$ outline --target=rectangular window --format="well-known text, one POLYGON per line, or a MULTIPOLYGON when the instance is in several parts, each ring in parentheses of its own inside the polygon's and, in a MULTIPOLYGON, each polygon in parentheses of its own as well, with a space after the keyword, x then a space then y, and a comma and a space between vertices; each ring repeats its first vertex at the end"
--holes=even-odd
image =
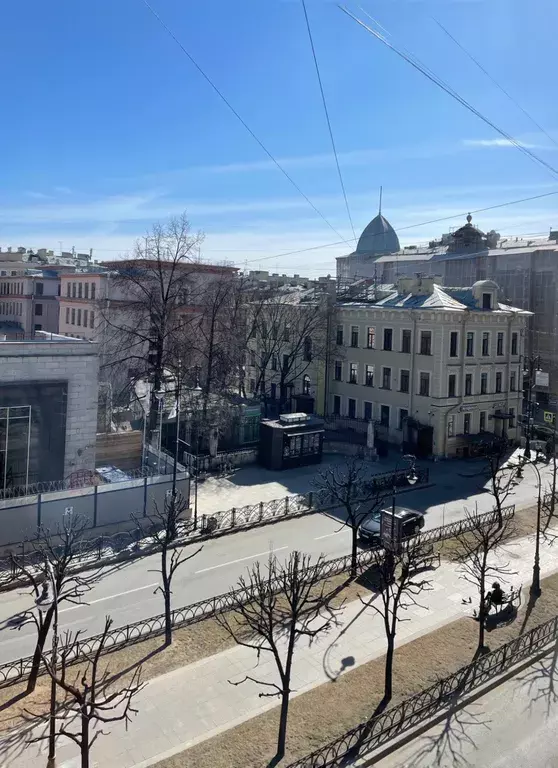
POLYGON ((481 411, 479 415, 479 432, 485 432, 486 430, 486 420, 487 414, 485 411, 481 411))
POLYGON ((515 409, 513 408, 509 408, 509 427, 511 428, 515 428, 515 409))
POLYGON ((408 410, 404 408, 400 408, 399 411, 398 429, 402 431, 406 418, 407 420, 408 414, 408 410))
POLYGON ((489 333, 487 332, 483 332, 482 337, 482 356, 489 356, 489 333))
POLYGON ((511 371, 510 376, 510 391, 514 392, 515 390, 516 392, 516 373, 511 371))
POLYGON ((339 325, 337 326, 336 335, 336 344, 340 346, 344 345, 344 330, 343 325, 339 325))
POLYGON ((474 332, 467 332, 466 341, 466 357, 474 357, 474 332))
POLYGON ((88 321, 88 310, 83 309, 83 326, 86 327, 87 327, 88 321))
POLYGON ((90 313, 90 328, 94 328, 94 313, 92 310, 90 313))
POLYGON ((67 297, 70 297, 71 295, 71 283, 68 282, 67 287, 67 297))
POLYGON ((367 364, 365 368, 365 385, 371 387, 374 385, 374 365, 367 364))
POLYGON ((465 413, 463 419, 463 434, 467 435, 470 434, 471 420, 471 414, 469 413, 465 413))
POLYGON ((252 367, 256 367, 256 353, 254 350, 250 350, 250 366, 252 367))
POLYGON ((454 374, 450 374, 448 378, 448 397, 452 398, 457 396, 456 395, 456 375, 454 374))
POLYGON ((283 340, 286 342, 290 342, 290 325, 286 324, 285 324, 283 336, 283 340))
POLYGON ((84 295, 85 299, 88 299, 89 297, 89 283, 85 283, 84 286, 84 295))
POLYGON ((401 338, 401 353, 411 353, 411 330, 406 329, 402 331, 401 338))
POLYGON ((82 311, 83 310, 79 309, 77 311, 77 325, 80 326, 81 326, 81 317, 82 311))
POLYGON ((495 382, 495 392, 497 393, 501 393, 502 391, 502 375, 501 371, 496 373, 495 382))
POLYGON ((94 300, 96 295, 96 285, 97 284, 93 283, 91 285, 91 299, 94 300))
POLYGON ((69 324, 70 320, 70 309, 71 308, 67 307, 66 308, 65 320, 66 324, 69 324))
POLYGON ((312 339, 310 336, 306 336, 304 340, 304 359, 307 363, 312 361, 312 339))
POLYGON ((365 420, 370 421, 372 420, 373 416, 373 404, 374 403, 365 401, 364 403, 363 414, 365 420))
POLYGON ((35 315, 38 316, 42 316, 43 312, 43 305, 40 303, 36 303, 35 306, 35 315))
POLYGON ((432 355, 432 335, 431 331, 421 331, 420 338, 420 355, 432 355))
POLYGON ((356 400, 353 398, 348 398, 348 407, 347 414, 349 418, 356 418, 356 400))
POLYGON ((517 355, 518 353, 518 334, 519 333, 516 332, 512 333, 511 342, 511 354, 513 355, 517 355))
POLYGON ((356 384, 358 383, 358 364, 356 363, 349 363, 349 383, 356 384))
POLYGON ((271 385, 270 392, 271 399, 275 400, 277 396, 277 385, 276 383, 272 383, 271 385))
POLYGON ((256 388, 256 384, 255 379, 250 379, 249 382, 249 392, 251 393, 255 393, 256 388))
POLYGON ((78 284, 78 298, 82 298, 83 296, 83 284, 84 283, 80 282, 78 284))
POLYGON ((44 294, 44 287, 43 283, 37 282, 35 286, 35 294, 41 296, 44 294))
POLYGON ((492 295, 489 293, 483 293, 482 296, 482 307, 484 310, 491 309, 492 299, 492 295))
POLYGON ((504 333, 502 332, 498 332, 497 337, 497 350, 496 352, 497 356, 501 356, 505 353, 503 352, 504 344, 504 333))
POLYGON ((430 392, 430 374, 427 372, 420 372, 419 377, 419 395, 424 396, 429 396, 430 392))
POLYGON ((487 394, 488 388, 488 375, 486 372, 482 372, 484 373, 481 373, 480 382, 480 394, 487 394))
POLYGON ((368 327, 367 330, 367 348, 370 349, 374 349, 375 347, 375 328, 373 327, 368 327))
POLYGON ((465 375, 465 393, 464 391, 465 396, 469 396, 472 395, 472 380, 473 378, 471 373, 465 375))
POLYGON ((387 351, 392 351, 393 330, 390 328, 385 328, 383 334, 383 349, 387 351))
POLYGON ((34 331, 41 331, 42 329, 42 325, 40 324, 35 324, 34 327, 34 331))
POLYGON ((282 366, 282 370, 284 371, 288 371, 289 367, 289 357, 288 353, 283 355, 282 366))
POLYGON ((277 355, 273 354, 271 358, 271 368, 273 371, 277 371, 278 369, 278 364, 277 355))
POLYGON ((335 361, 334 368, 334 377, 336 381, 341 381, 342 379, 342 375, 343 365, 341 361, 335 361))
POLYGON ((271 327, 271 339, 275 341, 278 339, 278 331, 277 326, 274 322, 271 327))
POLYGON ((351 347, 356 348, 358 347, 359 343, 359 327, 357 326, 351 326, 351 347))
POLYGON ((391 368, 387 367, 382 368, 382 389, 391 389, 391 368))
POLYGON ((405 393, 409 393, 410 381, 410 374, 409 370, 401 369, 400 372, 400 384, 399 388, 401 392, 405 393))
POLYGON ((390 408, 386 405, 381 405, 380 421, 382 425, 389 428, 390 420, 390 408))
POLYGON ((340 415, 341 409, 341 397, 338 395, 334 395, 333 400, 333 411, 334 415, 340 415))
POLYGON ((74 325, 75 325, 75 320, 76 312, 75 308, 72 308, 71 311, 71 324, 74 325))
POLYGON ((454 415, 452 415, 448 417, 447 428, 447 433, 448 437, 452 437, 454 436, 455 426, 455 419, 454 415))

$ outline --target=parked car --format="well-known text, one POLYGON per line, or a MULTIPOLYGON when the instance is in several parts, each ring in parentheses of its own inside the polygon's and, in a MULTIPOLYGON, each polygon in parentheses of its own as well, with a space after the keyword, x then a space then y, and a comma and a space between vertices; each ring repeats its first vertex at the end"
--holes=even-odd
MULTIPOLYGON (((424 513, 405 507, 395 506, 395 515, 402 520, 402 537, 406 538, 416 534, 424 527, 425 523, 424 513)), ((380 532, 381 516, 383 511, 391 512, 391 507, 373 512, 367 517, 363 521, 359 527, 359 537, 363 540, 372 543, 377 543, 380 539, 380 532)))

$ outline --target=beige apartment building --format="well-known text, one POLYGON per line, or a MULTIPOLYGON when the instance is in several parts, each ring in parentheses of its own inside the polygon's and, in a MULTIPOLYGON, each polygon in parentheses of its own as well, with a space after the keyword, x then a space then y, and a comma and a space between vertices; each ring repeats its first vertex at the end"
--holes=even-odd
POLYGON ((444 457, 473 455, 476 443, 486 443, 492 433, 519 440, 522 396, 522 365, 527 323, 532 313, 498 302, 498 285, 490 280, 479 281, 469 288, 444 288, 432 278, 417 277, 400 277, 396 288, 379 291, 364 300, 341 301, 336 305, 335 338, 338 354, 333 353, 329 378, 329 414, 374 421, 384 438, 418 455, 444 457))
POLYGON ((91 268, 86 270, 60 275, 59 324, 59 332, 66 336, 94 341, 100 341, 102 326, 102 320, 99 302, 107 297, 109 288, 109 273, 105 270, 91 268))
POLYGON ((6 332, 21 334, 28 337, 37 331, 58 332, 58 321, 59 315, 58 304, 59 282, 58 276, 55 272, 48 270, 31 270, 27 268, 12 275, 0 275, 0 327, 6 332))

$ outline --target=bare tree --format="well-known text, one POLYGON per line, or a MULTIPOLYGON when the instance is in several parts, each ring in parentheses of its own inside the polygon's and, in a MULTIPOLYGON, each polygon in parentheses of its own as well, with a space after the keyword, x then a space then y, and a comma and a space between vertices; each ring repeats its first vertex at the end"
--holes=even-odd
POLYGON ((256 650, 259 659, 262 652, 271 654, 275 661, 279 679, 278 683, 247 676, 232 685, 238 685, 248 680, 264 687, 268 691, 259 693, 261 697, 281 697, 281 707, 275 763, 283 758, 285 751, 293 659, 299 641, 307 637, 310 643, 318 636, 327 631, 336 617, 336 611, 331 604, 336 591, 328 586, 325 577, 323 556, 312 565, 310 556, 294 551, 285 565, 280 565, 276 557, 272 557, 264 569, 258 562, 250 569, 247 578, 241 577, 238 583, 239 590, 232 590, 229 595, 230 612, 219 614, 215 617, 238 644, 256 650))
POLYGON ((393 696, 393 671, 396 635, 399 622, 409 620, 401 617, 400 613, 410 607, 419 605, 418 598, 421 593, 431 589, 431 579, 421 578, 419 574, 424 566, 431 563, 431 557, 428 548, 417 539, 402 543, 400 551, 394 551, 388 555, 383 549, 374 550, 369 565, 368 580, 378 594, 369 599, 360 598, 362 602, 381 616, 383 622, 386 640, 386 651, 384 675, 384 695, 376 711, 378 713, 384 710, 393 696))
MULTIPOLYGON (((90 751, 99 736, 107 734, 102 729, 105 724, 121 721, 128 723, 137 711, 132 705, 132 700, 143 687, 141 680, 141 667, 137 667, 126 684, 117 685, 107 666, 100 670, 100 658, 103 653, 112 623, 111 617, 106 617, 104 629, 95 653, 85 654, 88 662, 85 670, 78 671, 71 683, 68 678, 68 664, 76 654, 79 640, 79 634, 66 633, 60 668, 54 669, 50 659, 43 655, 42 659, 48 674, 64 693, 56 718, 60 724, 59 734, 70 739, 79 747, 81 756, 81 768, 90 768, 90 751), (77 721, 76 728, 71 727, 77 721)), ((47 723, 50 716, 27 711, 27 719, 36 718, 47 723)), ((48 733, 31 739, 30 743, 48 738, 48 733)))
POLYGON ((193 234, 186 213, 163 224, 156 224, 143 240, 138 240, 131 258, 109 264, 116 270, 110 281, 110 296, 100 303, 100 309, 106 329, 105 350, 108 357, 107 367, 115 368, 128 367, 133 373, 131 385, 142 378, 151 382, 148 422, 148 437, 150 441, 157 424, 158 404, 156 393, 161 389, 167 368, 172 368, 177 358, 177 346, 196 316, 192 311, 199 288, 196 264, 197 250, 203 239, 202 233, 193 234))
POLYGON ((186 554, 184 547, 172 546, 178 534, 178 526, 182 522, 182 533, 186 534, 193 527, 188 523, 184 523, 184 512, 189 508, 186 499, 180 494, 166 496, 162 510, 155 503, 153 514, 143 519, 134 518, 141 532, 141 535, 151 541, 160 552, 160 569, 162 584, 157 587, 154 593, 161 592, 163 596, 165 620, 165 645, 169 646, 172 642, 172 610, 171 606, 172 592, 172 580, 179 567, 199 553, 203 547, 198 548, 193 552, 186 554))
POLYGON ((469 529, 465 532, 456 534, 457 544, 454 559, 460 564, 460 568, 463 578, 478 589, 478 606, 477 613, 479 624, 479 631, 477 652, 481 653, 485 647, 485 624, 489 607, 486 598, 487 584, 493 579, 500 578, 513 573, 508 563, 504 563, 497 559, 494 554, 495 550, 508 542, 515 532, 512 518, 501 519, 497 509, 492 517, 487 519, 486 515, 480 515, 477 508, 474 512, 466 510, 465 520, 469 529))
POLYGON ((378 513, 387 497, 366 477, 369 473, 369 468, 365 462, 355 458, 350 458, 343 464, 333 466, 318 472, 313 481, 313 486, 318 494, 328 497, 334 505, 342 508, 345 514, 344 525, 351 529, 351 578, 356 578, 357 574, 359 528, 363 521, 374 513, 378 513))
POLYGON ((508 498, 514 493, 518 478, 518 473, 520 472, 519 465, 507 463, 507 460, 509 452, 505 441, 501 440, 496 443, 486 456, 486 465, 485 470, 488 475, 489 483, 489 487, 488 491, 493 498, 499 521, 502 522, 502 512, 508 498))
MULTIPOLYGON (((86 593, 90 591, 99 578, 99 571, 93 571, 74 573, 72 567, 79 559, 88 526, 85 520, 72 514, 67 514, 54 534, 46 528, 40 528, 38 538, 29 542, 32 552, 27 554, 26 558, 12 554, 12 561, 15 572, 24 575, 32 585, 31 593, 35 600, 40 598, 48 581, 46 562, 51 562, 59 605, 65 602, 79 604, 86 593), (38 561, 45 564, 45 571, 40 575, 29 563, 38 561)), ((27 623, 34 623, 37 631, 37 638, 26 690, 31 693, 35 688, 45 643, 54 618, 55 604, 52 604, 45 613, 34 610, 26 611, 19 628, 27 623)))
POLYGON ((260 393, 266 410, 272 385, 278 388, 280 408, 284 409, 290 388, 300 381, 325 363, 330 345, 329 320, 331 313, 331 306, 328 294, 317 290, 296 290, 271 293, 261 301, 256 302, 257 317, 251 324, 251 337, 248 344, 249 356, 249 365, 254 374, 254 391, 260 393))

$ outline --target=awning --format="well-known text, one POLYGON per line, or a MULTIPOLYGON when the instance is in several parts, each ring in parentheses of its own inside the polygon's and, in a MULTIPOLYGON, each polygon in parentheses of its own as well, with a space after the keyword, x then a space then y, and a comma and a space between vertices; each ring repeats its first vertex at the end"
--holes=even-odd
POLYGON ((324 433, 324 429, 319 429, 321 430, 316 430, 303 432, 291 433, 287 432, 285 433, 287 437, 291 438, 292 437, 296 437, 308 435, 317 435, 322 434, 324 433))

